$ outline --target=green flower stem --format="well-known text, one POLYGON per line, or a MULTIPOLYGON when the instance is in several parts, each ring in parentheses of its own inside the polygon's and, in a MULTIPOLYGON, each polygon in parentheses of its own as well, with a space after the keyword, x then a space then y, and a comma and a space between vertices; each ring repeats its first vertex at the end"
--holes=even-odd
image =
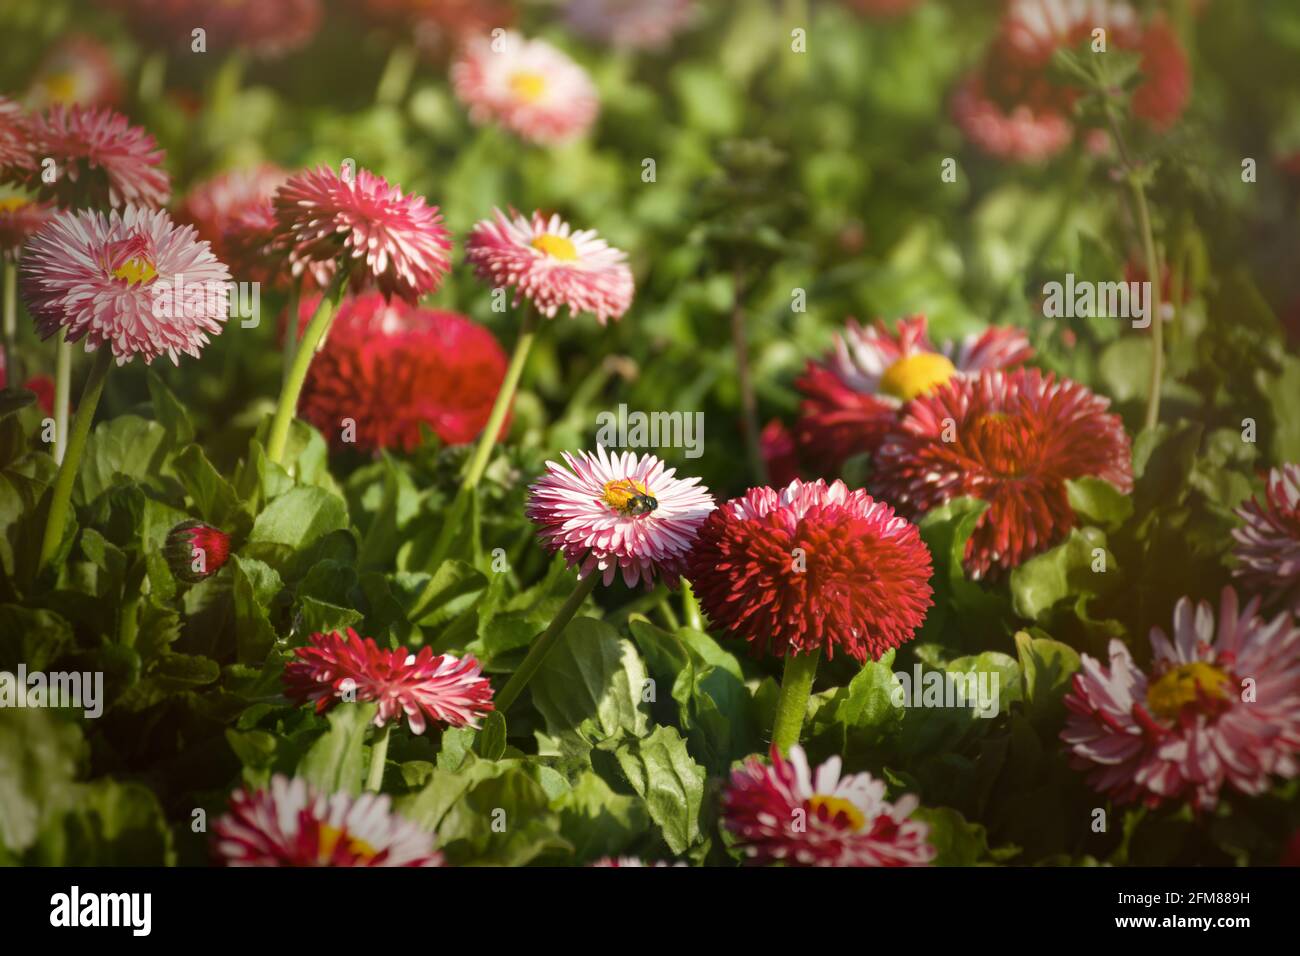
POLYGON ((390 737, 391 723, 386 723, 378 732, 373 742, 366 786, 367 790, 379 792, 381 788, 384 770, 390 737))
POLYGON ((3 318, 2 322, 3 336, 4 370, 7 376, 6 380, 9 387, 17 387, 19 380, 17 369, 15 344, 17 327, 16 322, 16 287, 17 283, 16 264, 6 260, 3 264, 3 273, 0 283, 3 287, 3 318))
POLYGON ((66 454, 55 481, 49 507, 38 567, 44 569, 50 564, 58 551, 62 539, 77 471, 87 441, 95 411, 100 399, 107 374, 113 363, 112 351, 106 344, 95 350, 92 367, 79 403, 76 416, 67 444, 66 454))
MULTIPOLYGON (((346 272, 340 269, 327 293, 323 296, 299 343, 288 375, 283 384, 267 443, 267 455, 272 462, 282 465, 292 421, 295 414, 301 390, 314 355, 329 329, 346 283, 346 272)), ((292 321, 288 332, 295 330, 292 321)))
POLYGON ((798 743, 818 664, 818 653, 798 654, 790 653, 786 659, 773 729, 773 743, 783 755, 787 753, 790 747, 798 743))
POLYGON ((496 694, 494 700, 495 710, 504 713, 518 697, 552 649, 571 619, 590 594, 601 576, 595 569, 582 579, 540 637, 535 640, 524 660, 501 691, 496 694))
POLYGON ((65 459, 68 439, 68 424, 70 417, 70 397, 72 354, 72 348, 61 329, 56 338, 56 365, 54 407, 55 428, 53 454, 56 464, 62 464, 65 459))
POLYGON ((515 395, 529 354, 536 336, 536 318, 532 305, 527 305, 524 310, 517 342, 504 379, 497 395, 486 426, 479 439, 478 444, 463 476, 461 488, 467 490, 476 486, 484 473, 499 433, 515 395))
POLYGON ((301 278, 293 278, 291 281, 288 300, 288 311, 289 319, 285 332, 285 336, 282 348, 282 388, 289 378, 298 349, 300 321, 301 278))
POLYGON ((740 396, 745 442, 752 472, 760 486, 767 483, 767 468, 762 456, 756 397, 750 366, 744 306, 745 285, 742 270, 737 266, 733 280, 734 303, 731 315, 731 328, 740 396))
POLYGON ((1149 307, 1151 316, 1152 352, 1144 426, 1147 430, 1155 428, 1159 419, 1160 395, 1163 372, 1163 320, 1161 314, 1161 278, 1159 262, 1156 252, 1148 205, 1142 183, 1134 176, 1130 176, 1130 184, 1137 213, 1138 223, 1142 238, 1148 278, 1151 283, 1149 307))
POLYGON ((416 51, 411 44, 398 44, 393 47, 387 60, 377 86, 375 100, 376 105, 394 106, 399 104, 407 92, 414 72, 417 60, 416 51))
POLYGON ((139 74, 137 94, 141 104, 152 104, 161 99, 163 92, 167 63, 165 54, 160 50, 149 53, 142 62, 139 74))

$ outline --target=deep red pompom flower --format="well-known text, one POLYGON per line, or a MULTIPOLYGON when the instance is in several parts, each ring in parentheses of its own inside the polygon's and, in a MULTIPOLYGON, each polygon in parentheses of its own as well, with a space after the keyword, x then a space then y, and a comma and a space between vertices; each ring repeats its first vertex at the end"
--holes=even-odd
POLYGON ((405 648, 381 650, 372 638, 361 638, 349 627, 345 636, 337 632, 311 634, 309 646, 295 648, 296 659, 286 665, 283 677, 286 695, 300 703, 314 702, 317 713, 325 712, 343 698, 380 703, 374 724, 381 727, 405 714, 410 731, 422 735, 429 719, 441 725, 477 728, 479 720, 493 709, 491 683, 480 675, 480 665, 473 656, 436 655, 426 646, 418 654, 409 654, 405 648))
POLYGON ((170 178, 161 166, 163 154, 150 134, 111 109, 75 105, 67 107, 61 104, 31 118, 32 162, 21 182, 41 198, 54 200, 61 208, 118 207, 129 205, 159 208, 169 200, 170 178), (46 159, 53 160, 56 173, 53 182, 44 182, 42 163, 46 159))
POLYGON ((193 584, 217 573, 227 562, 230 549, 230 540, 228 535, 219 529, 198 520, 188 520, 177 525, 168 533, 164 547, 164 553, 172 573, 178 580, 193 584))
POLYGON ((714 510, 701 527, 697 543, 688 560, 687 576, 712 624, 749 641, 754 652, 780 655, 824 652, 829 660, 838 649, 860 661, 875 658, 913 638, 931 603, 931 559, 916 527, 862 490, 849 491, 842 481, 806 483, 796 480, 780 491, 758 487, 714 510))
POLYGON ((931 392, 955 376, 971 376, 985 370, 1013 367, 1029 359, 1033 353, 1023 330, 995 326, 957 341, 947 341, 936 347, 929 338, 926 317, 919 314, 900 319, 892 333, 881 320, 867 327, 850 319, 829 353, 821 363, 810 362, 804 376, 795 384, 804 396, 794 434, 801 460, 811 467, 834 473, 854 454, 873 453, 895 422, 904 402, 931 392))
POLYGON ((892 804, 885 800, 885 784, 867 774, 841 775, 841 759, 835 755, 813 771, 801 747, 791 746, 788 762, 773 745, 770 767, 754 756, 733 772, 723 799, 723 825, 735 835, 736 844, 754 864, 780 863, 788 866, 887 867, 927 865, 938 853, 928 841, 929 824, 910 818, 920 803, 917 797, 908 794, 892 804))
POLYGON ((324 166, 293 175, 276 193, 275 206, 281 234, 295 275, 312 268, 321 287, 340 262, 349 270, 355 291, 374 285, 387 297, 397 294, 414 304, 422 295, 435 291, 450 268, 450 237, 437 207, 429 205, 421 196, 408 195, 379 176, 365 169, 344 175, 324 166))
POLYGON ((302 779, 276 774, 265 789, 245 787, 230 796, 230 812, 218 819, 214 826, 213 854, 228 866, 295 867, 419 867, 442 866, 443 855, 435 849, 433 835, 391 811, 391 797, 381 794, 320 793, 302 779))
POLYGON ((964 565, 973 578, 1012 568, 1061 541, 1077 522, 1068 500, 1066 481, 1091 476, 1102 478, 1127 494, 1133 487, 1130 440, 1118 415, 1107 413, 1109 402, 1081 385, 1031 368, 1008 372, 984 372, 976 379, 954 378, 932 395, 919 397, 906 406, 898 426, 886 437, 876 457, 872 489, 908 515, 919 515, 958 497, 969 496, 989 502, 967 545, 964 565))
MULTIPOLYGON (((351 446, 364 451, 389 449, 409 451, 419 445, 423 423, 448 445, 471 442, 485 427, 508 364, 506 355, 489 331, 461 314, 412 306, 398 299, 388 302, 377 291, 344 300, 337 314, 327 340, 311 364, 300 399, 299 415, 318 427, 336 449, 351 446), (355 422, 354 433, 345 433, 344 421, 355 422)), ((303 326, 315 311, 319 296, 303 298, 300 319, 303 326)))

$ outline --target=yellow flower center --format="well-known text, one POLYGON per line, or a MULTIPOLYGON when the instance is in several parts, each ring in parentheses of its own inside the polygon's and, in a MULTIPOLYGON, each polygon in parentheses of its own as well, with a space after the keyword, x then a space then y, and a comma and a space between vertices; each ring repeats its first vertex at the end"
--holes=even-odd
POLYGON ((546 78, 541 74, 525 72, 517 72, 510 77, 509 84, 513 93, 521 99, 528 103, 533 103, 542 97, 546 89, 546 78))
POLYGON ((909 401, 946 383, 956 371, 951 361, 940 353, 919 352, 900 359, 892 364, 881 378, 880 387, 886 393, 902 401, 909 401))
POLYGON ((1174 667, 1149 686, 1147 694, 1147 704, 1149 709, 1158 716, 1171 720, 1176 720, 1184 708, 1195 705, 1205 700, 1217 701, 1226 700, 1225 686, 1229 683, 1229 676, 1222 670, 1208 663, 1198 661, 1174 667))
POLYGON ((553 258, 568 261, 575 260, 577 256, 576 248, 570 240, 564 237, 552 234, 544 234, 533 239, 530 243, 533 248, 553 258))
POLYGON ((644 484, 633 479, 614 479, 604 484, 602 500, 614 510, 620 513, 625 513, 633 497, 637 495, 647 496, 651 494, 644 484))
POLYGON ((10 197, 0 198, 0 213, 4 213, 15 212, 23 208, 29 201, 21 197, 10 197))
POLYGON ((48 98, 53 102, 66 103, 73 101, 76 95, 76 78, 71 72, 64 71, 50 74, 40 82, 48 98))
POLYGON ((133 257, 126 260, 113 271, 113 277, 125 280, 129 285, 146 284, 154 279, 158 273, 152 264, 142 257, 133 257))
POLYGON ((865 816, 859 808, 847 799, 831 795, 815 794, 809 799, 809 807, 814 815, 823 816, 829 820, 834 821, 840 819, 847 823, 850 829, 857 831, 862 830, 866 823, 865 816))
MULTIPOLYGON (((319 833, 318 858, 321 863, 327 863, 332 857, 340 841, 345 835, 345 830, 326 824, 322 824, 319 833)), ((347 836, 347 848, 354 854, 364 859, 373 859, 378 853, 377 849, 359 838, 347 836)))

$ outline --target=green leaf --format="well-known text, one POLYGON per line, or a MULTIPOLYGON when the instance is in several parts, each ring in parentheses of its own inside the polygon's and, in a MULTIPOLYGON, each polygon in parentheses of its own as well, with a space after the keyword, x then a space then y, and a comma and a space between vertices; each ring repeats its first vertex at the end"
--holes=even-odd
POLYGON ((0 606, 0 669, 15 673, 19 663, 25 663, 29 672, 44 671, 65 651, 71 648, 73 638, 72 627, 63 617, 52 611, 9 604, 0 606))
POLYGON ((131 478, 146 483, 160 473, 166 453, 166 430, 156 422, 132 415, 123 415, 96 426, 88 441, 78 473, 74 500, 79 504, 91 503, 122 477, 131 478))
POLYGON ((270 620, 267 609, 282 587, 281 579, 273 568, 257 560, 232 555, 233 598, 235 615, 236 641, 239 660, 249 663, 260 663, 277 641, 277 634, 270 620))
POLYGON ((634 646, 609 625, 591 618, 577 617, 571 621, 532 679, 530 687, 534 704, 545 720, 548 730, 553 734, 575 732, 589 743, 626 735, 641 736, 646 732, 647 716, 642 704, 642 694, 647 676, 644 665, 634 646))
POLYGON ((1073 529, 1065 541, 1053 548, 1026 561, 1012 572, 1010 581, 1013 609, 1020 617, 1039 622, 1044 621, 1058 602, 1082 595, 1098 595, 1106 590, 1118 573, 1112 556, 1105 550, 1103 537, 1095 529, 1073 529), (1094 571, 1094 562, 1105 561, 1105 571, 1094 571), (1104 552, 1101 556, 1094 557, 1094 548, 1104 552))
POLYGON ((1117 530, 1133 513, 1133 503, 1131 498, 1121 492, 1113 485, 1103 479, 1090 476, 1065 481, 1071 509, 1087 522, 1109 531, 1117 530))
POLYGON ((39 865, 114 866, 161 866, 174 864, 171 834, 161 807, 153 791, 141 784, 104 778, 72 788, 73 805, 55 826, 43 833, 34 854, 39 865))
POLYGON ((187 410, 154 370, 150 369, 146 378, 156 419, 166 432, 168 448, 178 449, 194 441, 195 437, 195 429, 187 410))
POLYGON ((1018 631, 1015 637, 1021 672, 1024 680, 1024 697, 1030 717, 1053 727, 1063 715, 1062 701, 1070 686, 1072 676, 1080 667, 1080 655, 1070 646, 1048 638, 1034 637, 1026 631, 1018 631))
POLYGON ((59 718, 48 710, 6 707, 0 707, 0 846, 19 854, 33 845, 44 826, 68 805, 76 770, 84 748, 78 727, 59 718))
POLYGON ((215 526, 230 530, 228 525, 241 510, 241 503, 232 485, 219 474, 198 445, 189 445, 178 455, 173 464, 176 474, 186 492, 193 501, 199 517, 215 526))
POLYGON ((530 772, 512 765, 466 789, 441 820, 438 833, 449 863, 457 865, 523 866, 546 854, 571 852, 571 846, 559 833, 559 817, 550 807, 550 796, 530 772))
POLYGON ((660 726, 647 737, 630 740, 617 748, 615 755, 619 767, 626 780, 644 801, 651 818, 659 828, 665 841, 674 854, 680 855, 703 838, 699 819, 703 800, 705 770, 692 759, 682 738, 675 728, 660 726))
POLYGON ((644 803, 640 797, 617 793, 598 775, 590 771, 583 771, 575 782, 572 788, 553 802, 553 808, 559 813, 561 834, 573 845, 575 856, 580 860, 592 860, 607 856, 618 856, 649 828, 651 822, 644 803))
POLYGON ((968 822, 958 811, 944 807, 931 808, 921 807, 916 810, 912 817, 928 824, 929 828, 928 842, 938 850, 933 866, 969 866, 990 860, 986 829, 982 825, 968 822))
POLYGON ((371 727, 378 706, 373 703, 342 703, 334 707, 328 714, 329 729, 311 746, 298 765, 297 773, 326 793, 343 792, 355 794, 361 792, 363 774, 365 767, 363 745, 367 732, 371 727))
POLYGON ((263 561, 290 577, 296 576, 293 571, 303 572, 319 555, 307 552, 310 547, 332 532, 347 529, 346 505, 342 499, 321 488, 310 486, 299 486, 291 489, 270 503, 256 519, 245 548, 248 555, 263 561))
POLYGON ((476 737, 475 749, 479 756, 487 760, 498 760, 505 754, 507 735, 507 728, 505 716, 499 711, 493 711, 485 718, 483 726, 476 737))

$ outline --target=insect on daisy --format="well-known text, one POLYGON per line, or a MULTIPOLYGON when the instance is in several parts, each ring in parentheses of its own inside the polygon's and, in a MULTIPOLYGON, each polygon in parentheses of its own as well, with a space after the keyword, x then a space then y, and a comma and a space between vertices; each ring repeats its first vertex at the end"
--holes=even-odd
POLYGON ((947 341, 937 348, 928 339, 926 317, 918 314, 901 320, 892 334, 881 321, 865 327, 850 319, 843 333, 836 336, 834 349, 822 363, 810 363, 804 376, 796 384, 804 396, 795 435, 802 459, 835 473, 849 457, 862 453, 874 453, 905 402, 935 390, 955 375, 973 376, 984 370, 1014 367, 1029 359, 1033 354, 1024 331, 1011 328, 991 328, 957 342, 947 341))
POLYGON ((1300 772, 1300 627, 1286 610, 1270 620, 1260 617, 1258 597, 1240 608, 1236 592, 1229 586, 1222 591, 1217 613, 1210 603, 1181 598, 1174 611, 1172 641, 1159 627, 1151 630, 1153 661, 1147 671, 1137 667, 1124 643, 1113 639, 1107 666, 1085 654, 1065 703, 1070 713, 1060 738, 1070 747, 1074 767, 1086 771, 1090 785, 1121 803, 1138 801, 1154 807, 1166 801, 1186 801, 1202 812, 1214 809, 1224 784, 1250 796, 1265 792, 1274 776, 1292 779, 1300 772))
POLYGON ((796 479, 780 491, 767 487, 750 489, 745 496, 728 501, 707 517, 688 560, 687 576, 709 621, 730 635, 748 640, 755 655, 767 652, 786 659, 773 739, 783 750, 797 741, 820 655, 832 659, 837 649, 858 660, 874 659, 913 638, 931 603, 931 559, 916 527, 862 490, 850 491, 842 481, 806 483, 796 479))
POLYGON ((516 699, 598 581, 609 585, 620 573, 627 586, 652 585, 657 575, 672 585, 680 573, 700 525, 716 505, 698 478, 680 479, 655 456, 623 452, 611 455, 599 445, 596 453, 563 454, 564 465, 548 460, 546 473, 530 487, 526 514, 538 525, 542 545, 549 553, 561 553, 569 567, 578 567, 579 583, 497 697, 498 707, 503 711, 516 699))
POLYGON ((489 39, 480 36, 466 43, 450 71, 456 96, 468 108, 471 120, 478 124, 497 123, 526 141, 549 146, 558 145, 580 137, 593 125, 599 111, 598 94, 586 71, 561 51, 543 40, 530 40, 513 31, 505 31, 489 39))
POLYGON ((971 496, 990 504, 978 520, 965 550, 965 568, 974 579, 1000 574, 1060 542, 1078 522, 1069 502, 1066 481, 1089 476, 1102 478, 1127 495, 1133 487, 1130 441, 1118 416, 1107 412, 1110 403, 1081 385, 1032 368, 1006 372, 984 372, 977 378, 954 378, 935 392, 911 401, 876 455, 872 489, 908 515, 919 515, 959 497, 971 496))
POLYGON ((301 778, 290 778, 276 774, 265 789, 243 788, 232 793, 228 812, 214 823, 213 853, 217 859, 229 866, 300 867, 334 866, 355 867, 430 867, 443 865, 443 855, 435 849, 433 835, 392 812, 390 797, 378 794, 321 793, 301 778))
POLYGON ((1234 512, 1244 523, 1232 532, 1237 544, 1234 554, 1240 564, 1234 571, 1250 589, 1261 594, 1267 605, 1287 608, 1300 616, 1300 464, 1287 463, 1269 472, 1264 499, 1254 498, 1234 512))
POLYGON ((733 772, 723 799, 722 825, 734 836, 735 845, 754 863, 794 866, 879 867, 918 866, 930 864, 938 853, 928 841, 929 824, 910 819, 920 802, 913 794, 891 803, 885 800, 885 784, 868 774, 841 775, 841 758, 833 756, 813 771, 801 746, 791 746, 788 761, 773 744, 770 767, 754 756, 733 772))

